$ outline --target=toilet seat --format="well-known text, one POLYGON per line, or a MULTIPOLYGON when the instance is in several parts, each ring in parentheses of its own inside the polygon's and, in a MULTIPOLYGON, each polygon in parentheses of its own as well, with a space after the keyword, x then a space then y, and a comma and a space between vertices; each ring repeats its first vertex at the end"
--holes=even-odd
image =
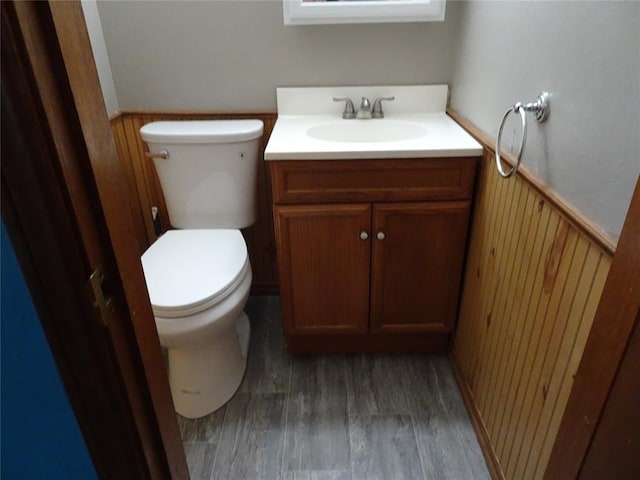
POLYGON ((170 230, 160 237, 142 256, 142 264, 153 311, 155 316, 167 318, 177 318, 195 314, 210 308, 228 297, 239 285, 250 271, 246 245, 239 230, 225 229, 199 229, 197 230, 170 230))

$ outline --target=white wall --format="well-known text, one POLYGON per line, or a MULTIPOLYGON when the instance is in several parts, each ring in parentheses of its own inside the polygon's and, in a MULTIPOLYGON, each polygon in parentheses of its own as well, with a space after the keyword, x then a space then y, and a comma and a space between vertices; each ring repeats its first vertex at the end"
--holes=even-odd
MULTIPOLYGON (((640 169, 640 2, 469 2, 464 4, 460 16, 460 34, 450 105, 486 133, 494 137, 504 110, 517 101, 532 101, 540 91, 547 90, 552 93, 551 115, 545 124, 537 125, 534 120, 530 127, 523 164, 612 237, 617 240, 640 169)), ((510 144, 511 132, 504 136, 510 144)))
POLYGON ((97 6, 96 0, 83 0, 81 2, 96 65, 106 109, 108 115, 112 115, 117 112, 119 107, 112 74, 106 47, 101 23, 97 6))
POLYGON ((445 22, 434 23, 306 26, 283 26, 281 0, 219 0, 202 2, 173 1, 167 2, 99 2, 99 9, 121 109, 185 110, 275 110, 275 87, 280 86, 306 86, 450 83, 453 70, 458 2, 448 2, 445 22))

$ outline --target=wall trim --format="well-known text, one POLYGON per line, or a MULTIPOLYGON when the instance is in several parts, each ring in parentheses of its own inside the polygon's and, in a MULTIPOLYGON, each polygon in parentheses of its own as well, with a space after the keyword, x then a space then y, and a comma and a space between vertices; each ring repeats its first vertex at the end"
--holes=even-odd
MULTIPOLYGON (((612 257, 616 250, 616 242, 595 224, 578 211, 560 195, 521 165, 516 173, 528 184, 547 201, 551 203, 567 221, 596 245, 608 256, 612 257)), ((453 108, 447 108, 447 114, 477 140, 487 150, 494 156, 495 152, 495 141, 487 135, 453 108)), ((515 160, 511 152, 501 151, 501 158, 511 166, 515 165, 515 160)))
POLYGON ((449 359, 468 414, 470 418, 491 477, 494 480, 505 480, 505 476, 491 441, 485 424, 481 415, 470 387, 465 378, 459 365, 455 345, 451 342, 449 352, 449 359))
POLYGON ((121 118, 123 114, 118 110, 119 111, 117 111, 111 115, 109 115, 108 120, 110 124, 112 124, 116 122, 121 118))

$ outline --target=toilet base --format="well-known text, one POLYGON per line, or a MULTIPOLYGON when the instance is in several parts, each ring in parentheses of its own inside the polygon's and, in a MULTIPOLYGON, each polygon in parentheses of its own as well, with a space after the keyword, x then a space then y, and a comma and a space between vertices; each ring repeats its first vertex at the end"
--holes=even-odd
POLYGON ((250 329, 249 319, 243 311, 232 328, 215 339, 214 343, 203 348, 193 349, 168 349, 169 381, 176 411, 185 418, 199 418, 207 415, 223 406, 234 394, 240 385, 245 372, 250 329))

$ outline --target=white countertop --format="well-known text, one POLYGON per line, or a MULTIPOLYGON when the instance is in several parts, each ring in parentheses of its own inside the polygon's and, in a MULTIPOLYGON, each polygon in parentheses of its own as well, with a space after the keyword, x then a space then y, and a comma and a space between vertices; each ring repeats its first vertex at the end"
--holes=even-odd
POLYGON ((398 158, 415 158, 477 156, 482 153, 482 147, 460 126, 445 113, 448 85, 423 85, 419 86, 372 86, 277 88, 277 97, 279 114, 265 151, 265 160, 312 160, 398 158), (342 124, 346 132, 354 127, 358 132, 371 126, 373 139, 380 133, 384 136, 386 126, 402 133, 403 128, 426 130, 426 134, 404 140, 380 141, 342 141, 315 138, 307 133, 311 130, 329 126, 334 131, 340 132, 342 124), (361 96, 368 97, 372 105, 375 98, 395 96, 394 102, 384 102, 385 119, 341 119, 344 103, 333 102, 332 97, 350 97, 358 111, 361 96))
POLYGON ((426 114, 403 114, 389 115, 385 119, 349 120, 336 119, 336 115, 282 115, 278 117, 265 151, 264 160, 302 160, 311 159, 322 160, 343 159, 412 158, 477 156, 482 154, 482 146, 445 113, 430 113, 426 114), (320 140, 307 136, 307 131, 314 127, 339 121, 346 122, 383 122, 387 120, 400 121, 424 125, 428 131, 427 135, 413 139, 388 142, 344 142, 320 140))

